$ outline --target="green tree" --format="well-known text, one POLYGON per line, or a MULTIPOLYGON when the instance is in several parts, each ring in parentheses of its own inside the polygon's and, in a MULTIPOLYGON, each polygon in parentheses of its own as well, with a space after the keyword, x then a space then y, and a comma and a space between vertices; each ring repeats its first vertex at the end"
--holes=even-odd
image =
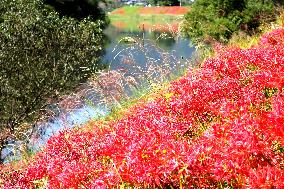
POLYGON ((227 42, 233 33, 237 32, 241 30, 249 34, 257 32, 259 26, 263 23, 267 23, 273 21, 276 17, 278 13, 277 6, 283 4, 281 0, 195 0, 189 13, 185 17, 185 21, 183 25, 183 30, 186 35, 192 39, 192 41, 197 42, 205 41, 213 39, 222 42, 227 42))
POLYGON ((98 62, 102 49, 103 40, 102 29, 103 21, 97 20, 95 22, 89 19, 83 19, 79 21, 73 18, 67 17, 60 17, 58 13, 52 11, 45 6, 42 0, 1 0, 0 9, 0 111, 0 152, 7 138, 17 133, 17 131, 23 123, 30 123, 36 120, 41 114, 41 110, 45 108, 48 99, 57 97, 61 94, 69 92, 73 89, 80 83, 84 81, 99 68, 98 62))

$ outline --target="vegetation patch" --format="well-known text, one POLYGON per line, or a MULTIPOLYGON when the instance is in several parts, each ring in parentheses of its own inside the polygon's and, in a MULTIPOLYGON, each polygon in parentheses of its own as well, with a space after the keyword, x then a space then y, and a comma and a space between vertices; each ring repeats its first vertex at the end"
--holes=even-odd
POLYGON ((33 188, 37 187, 60 188, 198 188, 284 188, 283 154, 284 138, 284 97, 283 93, 284 81, 283 67, 284 63, 284 45, 283 40, 284 28, 264 34, 256 46, 248 49, 233 47, 226 48, 220 47, 216 56, 208 59, 198 68, 188 71, 186 75, 171 83, 169 87, 150 101, 133 106, 128 109, 129 113, 119 119, 102 123, 93 122, 88 125, 88 129, 64 131, 50 139, 44 150, 36 155, 28 164, 18 171, 8 167, 0 172, 0 182, 3 188, 33 188), (263 105, 270 105, 264 109, 263 105), (276 39, 271 42, 270 38, 276 39))
POLYGON ((112 24, 118 28, 126 30, 137 31, 145 29, 148 30, 166 31, 170 31, 177 32, 179 29, 179 24, 182 20, 183 15, 189 11, 189 7, 137 7, 123 7, 115 10, 109 14, 110 19, 112 24))
POLYGON ((102 45, 104 40, 102 30, 104 23, 102 20, 93 20, 82 17, 80 21, 74 18, 63 16, 62 17, 56 12, 47 7, 42 0, 17 0, 13 1, 7 0, 2 0, 0 6, 0 83, 1 87, 0 92, 0 153, 8 138, 18 137, 24 133, 32 126, 28 125, 33 123, 45 114, 44 110, 49 101, 56 99, 61 95, 69 92, 100 68, 98 61, 103 49, 102 45))
POLYGON ((191 10, 187 13, 185 17, 185 21, 183 27, 184 33, 196 43, 201 42, 209 43, 216 41, 227 43, 233 34, 236 34, 241 31, 249 35, 253 35, 260 32, 260 26, 263 25, 268 24, 276 19, 276 18, 281 11, 281 7, 283 7, 283 1, 279 0, 269 0, 265 1, 259 0, 233 0, 229 1, 219 0, 195 0, 191 7, 191 10))
POLYGON ((138 10, 139 14, 145 15, 150 14, 156 14, 173 15, 183 15, 187 13, 190 9, 189 7, 173 6, 168 6, 164 7, 147 7, 139 8, 138 10))
POLYGON ((155 15, 159 14, 168 15, 182 15, 186 14, 189 10, 191 8, 187 7, 173 6, 168 6, 150 7, 138 7, 132 6, 134 7, 123 7, 115 10, 110 13, 112 15, 118 14, 121 15, 137 15, 155 15))

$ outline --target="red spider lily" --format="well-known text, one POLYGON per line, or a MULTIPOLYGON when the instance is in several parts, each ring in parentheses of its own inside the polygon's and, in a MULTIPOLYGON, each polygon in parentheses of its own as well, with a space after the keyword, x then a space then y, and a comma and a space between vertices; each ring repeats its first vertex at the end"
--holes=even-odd
POLYGON ((44 150, 40 153, 25 167, 17 171, 10 169, 1 169, 0 183, 3 188, 34 188, 44 186, 50 188, 115 188, 127 186, 131 187, 150 188, 156 187, 167 188, 216 188, 220 187, 247 188, 284 188, 284 96, 283 92, 284 64, 284 30, 280 29, 266 34, 262 37, 258 46, 245 50, 237 48, 221 49, 216 56, 205 61, 202 67, 188 72, 185 76, 170 84, 169 88, 152 101, 132 107, 122 119, 110 122, 105 127, 93 122, 93 130, 84 131, 78 130, 65 131, 51 138, 44 150))

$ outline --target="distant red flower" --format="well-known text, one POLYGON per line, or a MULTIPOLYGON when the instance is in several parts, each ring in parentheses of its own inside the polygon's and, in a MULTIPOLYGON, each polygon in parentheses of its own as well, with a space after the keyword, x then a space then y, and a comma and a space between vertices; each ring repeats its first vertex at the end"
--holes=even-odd
POLYGON ((152 14, 157 14, 174 15, 182 15, 186 14, 189 10, 189 8, 188 7, 172 6, 163 6, 159 7, 142 7, 138 9, 139 14, 143 15, 152 14))

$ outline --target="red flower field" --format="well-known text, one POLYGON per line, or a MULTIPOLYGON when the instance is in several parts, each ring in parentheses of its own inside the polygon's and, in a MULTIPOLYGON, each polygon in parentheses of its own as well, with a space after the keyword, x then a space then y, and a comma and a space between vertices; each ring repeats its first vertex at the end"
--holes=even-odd
POLYGON ((116 14, 121 15, 125 14, 125 10, 123 8, 117 9, 110 13, 112 14, 116 14))
POLYGON ((123 29, 127 27, 127 23, 122 21, 117 21, 110 23, 117 28, 119 29, 123 29))
POLYGON ((191 70, 183 77, 176 81, 171 83, 168 89, 149 102, 140 103, 130 109, 128 113, 122 119, 102 124, 94 122, 89 124, 92 129, 71 130, 62 132, 57 136, 52 137, 43 151, 39 153, 25 166, 18 170, 7 167, 0 172, 0 186, 5 189, 12 188, 34 188, 45 187, 53 189, 62 188, 188 188, 284 188, 284 36, 284 29, 278 29, 264 35, 260 40, 259 45, 249 49, 232 48, 226 49, 219 48, 216 57, 207 59, 199 68, 191 70))
MULTIPOLYGON (((189 7, 171 6, 161 6, 159 7, 139 7, 137 10, 137 14, 144 15, 156 15, 160 14, 169 15, 182 15, 186 14, 189 10, 189 7)), ((123 7, 118 9, 117 9, 111 12, 111 14, 116 14, 123 15, 127 13, 123 7)))
POLYGON ((162 6, 160 7, 142 7, 138 9, 139 14, 143 15, 154 14, 158 14, 175 15, 182 15, 186 14, 189 10, 189 7, 172 6, 162 6))

